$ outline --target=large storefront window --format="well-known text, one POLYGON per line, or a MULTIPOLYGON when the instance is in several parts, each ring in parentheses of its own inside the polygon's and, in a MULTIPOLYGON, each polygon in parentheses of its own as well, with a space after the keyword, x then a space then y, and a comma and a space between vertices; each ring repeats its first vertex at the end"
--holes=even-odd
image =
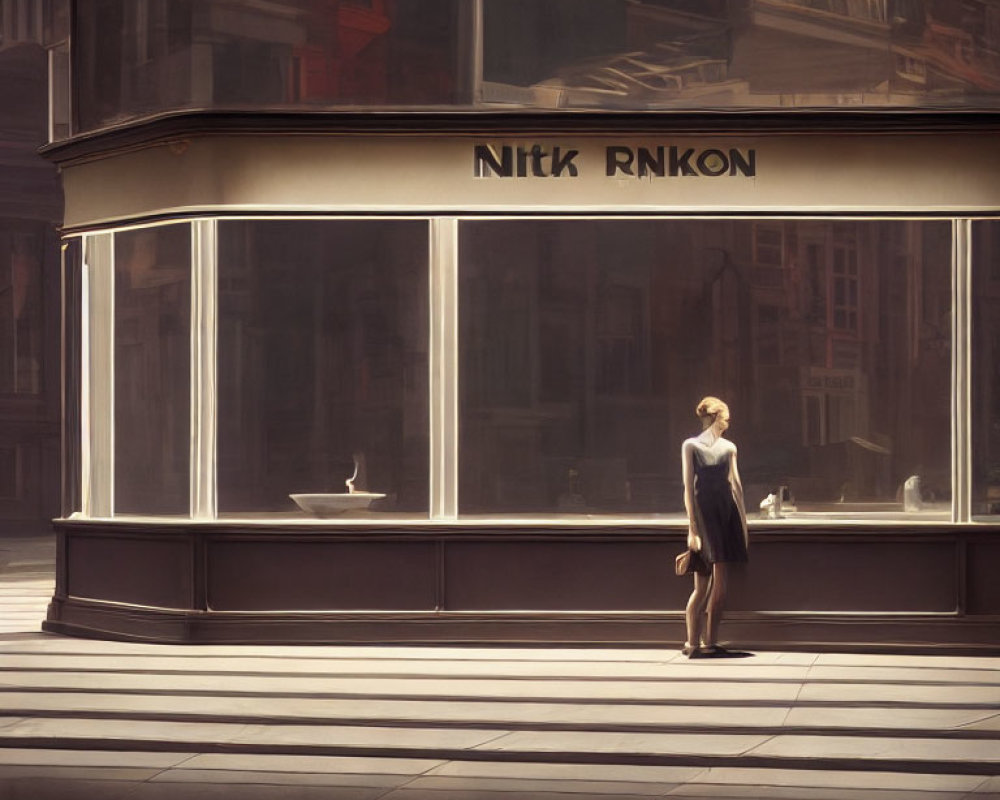
POLYGON ((760 502, 784 486, 782 516, 797 518, 951 518, 950 438, 951 232, 949 222, 847 221, 517 220, 464 222, 460 227, 460 512, 469 515, 680 514, 683 510, 679 454, 682 440, 698 431, 693 409, 704 394, 724 397, 733 411, 732 437, 739 443, 749 511, 755 517, 760 502))
POLYGON ((187 223, 119 232, 114 238, 114 509, 116 514, 189 514, 191 308, 190 227, 187 223))
POLYGON ((996 108, 1000 103, 1000 6, 993 0, 904 2, 889 0, 419 0, 270 0, 266 3, 198 0, 76 0, 73 42, 76 132, 168 110, 218 108, 395 108, 407 110, 458 107, 475 110, 588 109, 626 110, 844 108, 996 108))
POLYGON ((973 499, 972 512, 978 516, 1000 516, 1000 221, 992 220, 973 223, 972 342, 972 417, 973 499))
POLYGON ((382 495, 371 503, 370 512, 424 514, 428 511, 428 350, 427 223, 423 221, 224 221, 219 223, 218 466, 218 506, 221 513, 289 512, 301 517, 290 494, 348 494, 345 481, 357 472, 352 488, 382 495))
POLYGON ((452 222, 455 250, 443 249, 428 219, 209 220, 89 234, 84 239, 81 416, 82 514, 97 516, 265 517, 367 519, 639 519, 679 521, 683 514, 679 446, 699 429, 693 408, 704 394, 729 402, 751 519, 952 521, 954 484, 972 495, 972 515, 996 515, 997 319, 995 281, 1000 221, 954 223, 947 220, 575 218, 472 218, 452 222), (955 335, 971 343, 971 474, 954 465, 954 404, 963 402, 951 352, 955 335), (971 230, 971 334, 954 328, 953 280, 962 275, 963 230, 971 230), (291 495, 317 495, 337 507, 309 509, 291 495), (352 493, 371 495, 348 509, 335 505, 352 493), (457 405, 439 378, 453 373, 457 405))

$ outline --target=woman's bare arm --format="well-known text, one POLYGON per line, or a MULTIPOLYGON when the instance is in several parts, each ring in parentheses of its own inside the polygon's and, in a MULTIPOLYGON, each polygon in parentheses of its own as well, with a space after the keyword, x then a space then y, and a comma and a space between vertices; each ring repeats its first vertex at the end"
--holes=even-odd
POLYGON ((693 456, 694 446, 690 441, 686 441, 682 447, 682 470, 684 493, 684 502, 689 524, 688 538, 687 545, 691 550, 701 550, 701 537, 697 527, 695 510, 694 487, 694 473, 693 456))
POLYGON ((741 518, 741 522, 745 541, 748 545, 748 530, 743 488, 738 469, 737 460, 737 450, 734 443, 732 454, 730 460, 730 482, 732 486, 734 498, 736 502, 741 518))

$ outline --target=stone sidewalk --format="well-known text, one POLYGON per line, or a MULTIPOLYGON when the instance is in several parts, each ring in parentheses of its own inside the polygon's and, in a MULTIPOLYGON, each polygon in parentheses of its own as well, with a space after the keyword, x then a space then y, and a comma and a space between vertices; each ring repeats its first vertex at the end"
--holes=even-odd
POLYGON ((672 649, 193 646, 147 645, 68 639, 38 632, 52 588, 52 540, 0 540, 0 800, 248 798, 343 798, 399 800, 489 800, 621 798, 849 798, 950 800, 1000 798, 1000 658, 757 652, 742 658, 689 661, 672 649))

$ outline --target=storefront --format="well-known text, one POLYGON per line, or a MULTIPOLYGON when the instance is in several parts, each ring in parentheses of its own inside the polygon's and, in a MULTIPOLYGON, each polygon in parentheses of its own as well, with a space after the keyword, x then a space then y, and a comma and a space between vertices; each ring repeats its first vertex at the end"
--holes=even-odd
MULTIPOLYGON (((765 75, 735 76, 758 44, 782 35, 865 49, 876 34, 906 43, 899 20, 828 19, 797 3, 732 3, 698 14, 653 3, 603 5, 633 45, 647 24, 717 26, 744 44, 723 57, 659 69, 655 103, 644 94, 583 111, 612 76, 647 57, 563 71, 555 109, 544 107, 556 84, 524 77, 490 45, 490 23, 513 25, 495 3, 440 3, 457 41, 448 58, 463 58, 464 31, 475 31, 469 83, 473 106, 412 109, 318 110, 295 96, 256 110, 191 99, 129 109, 124 88, 110 105, 85 49, 112 3, 77 3, 77 134, 47 149, 62 171, 64 191, 65 508, 59 532, 59 574, 46 629, 70 634, 163 641, 680 642, 688 584, 671 573, 686 536, 679 444, 698 429, 693 407, 707 393, 729 401, 751 519, 751 565, 735 576, 725 637, 756 646, 895 646, 997 648, 1000 619, 998 512, 1000 508, 1000 145, 997 115, 958 99, 946 111, 890 82, 859 110, 764 107, 765 75), (660 106, 666 86, 683 89, 670 110, 660 106)), ((296 88, 315 88, 315 54, 296 39, 290 2, 286 27, 296 88)), ((342 45, 346 10, 366 5, 367 34, 407 28, 391 4, 337 4, 342 45)), ((161 73, 150 32, 145 60, 121 72, 139 83, 161 73)), ((190 28, 237 29, 217 1, 190 28)), ((211 61, 218 81, 233 49, 187 54, 211 61)), ((354 93, 367 91, 357 72, 327 69, 354 93)))

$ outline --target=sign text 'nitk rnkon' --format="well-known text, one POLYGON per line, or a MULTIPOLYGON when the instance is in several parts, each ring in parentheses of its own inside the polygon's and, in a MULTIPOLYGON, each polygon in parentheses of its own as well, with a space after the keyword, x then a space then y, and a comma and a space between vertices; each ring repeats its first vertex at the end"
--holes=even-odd
MULTIPOLYGON (((605 150, 605 176, 610 177, 691 177, 756 177, 756 151, 752 149, 727 148, 702 148, 672 145, 650 147, 618 145, 606 145, 605 150)), ((568 177, 574 178, 580 175, 580 166, 577 161, 581 151, 573 148, 536 144, 516 146, 483 144, 474 146, 474 176, 478 178, 568 177)))

